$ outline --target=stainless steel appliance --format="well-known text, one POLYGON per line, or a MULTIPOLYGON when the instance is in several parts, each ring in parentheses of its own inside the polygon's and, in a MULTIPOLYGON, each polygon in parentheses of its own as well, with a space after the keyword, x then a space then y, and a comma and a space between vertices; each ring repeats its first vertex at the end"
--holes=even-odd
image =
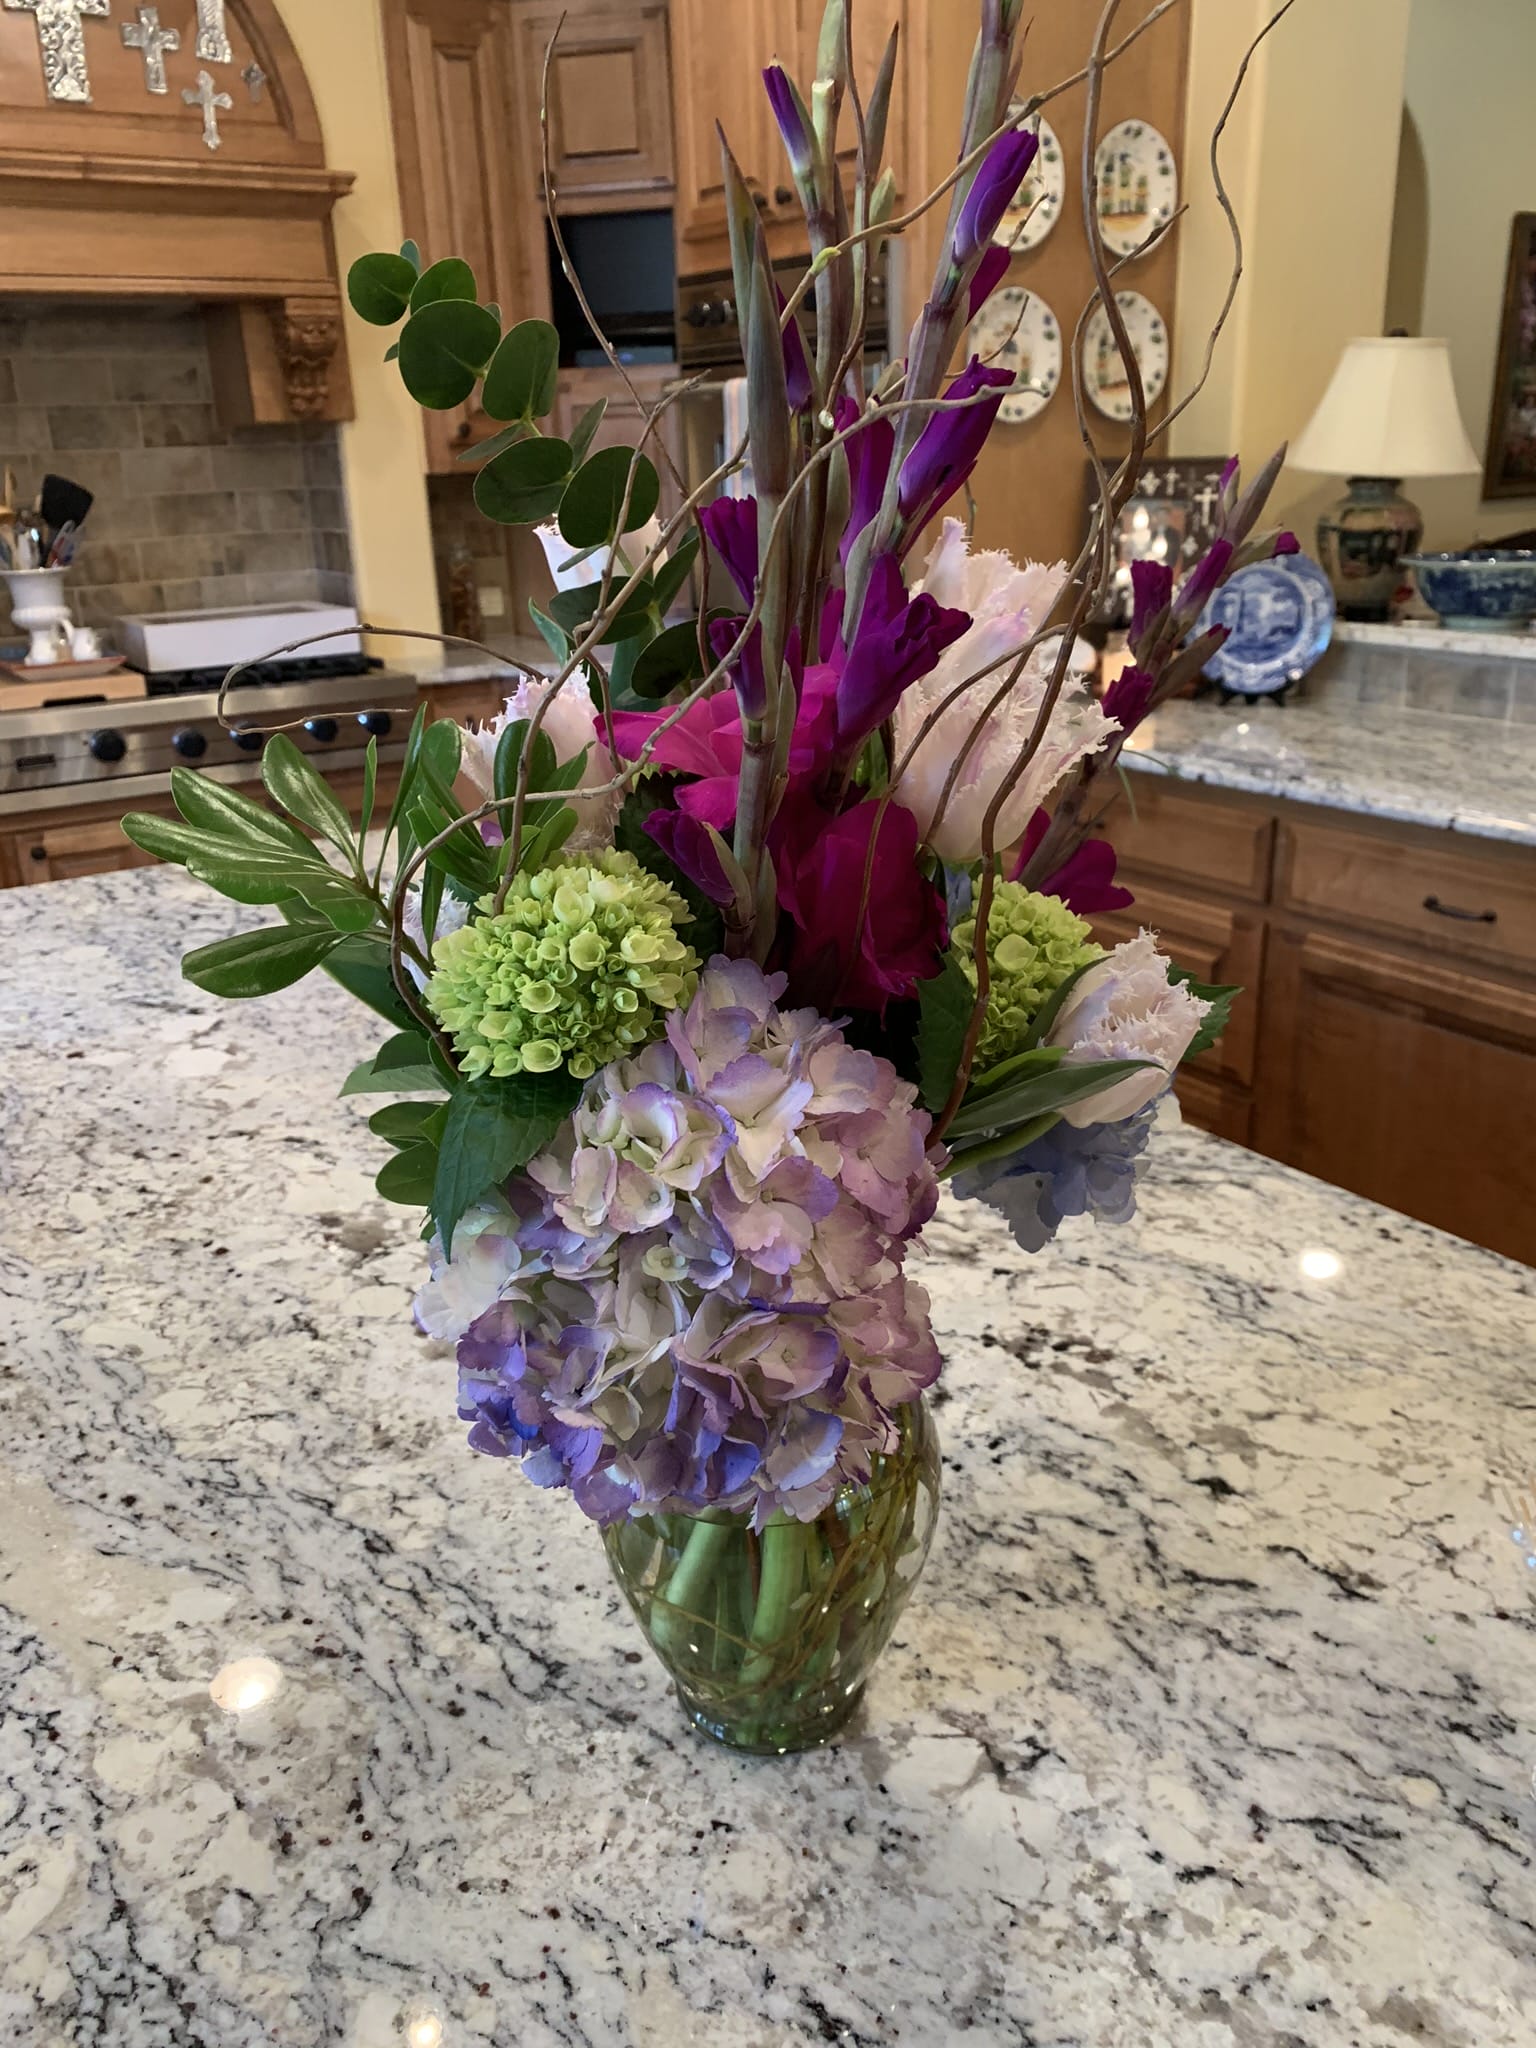
POLYGON ((290 738, 329 770, 361 769, 369 737, 377 739, 381 765, 401 758, 416 702, 414 679, 370 666, 365 674, 336 674, 337 663, 283 664, 284 674, 229 693, 224 714, 241 731, 227 732, 218 720, 218 686, 224 674, 151 678, 151 697, 124 703, 80 703, 34 712, 6 715, 0 690, 0 818, 119 798, 125 810, 166 795, 173 766, 191 767, 232 785, 258 780, 265 728, 291 724, 290 738))

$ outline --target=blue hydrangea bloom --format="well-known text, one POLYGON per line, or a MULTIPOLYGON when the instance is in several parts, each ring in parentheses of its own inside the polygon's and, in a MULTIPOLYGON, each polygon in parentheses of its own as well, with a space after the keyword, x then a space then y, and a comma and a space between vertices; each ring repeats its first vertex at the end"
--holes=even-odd
POLYGON ((1063 1121, 1018 1154, 992 1165, 957 1174, 952 1186, 960 1197, 983 1199, 1005 1217, 1018 1244, 1033 1253, 1052 1240, 1066 1217, 1091 1215, 1100 1223, 1125 1224, 1136 1212, 1136 1182, 1158 1108, 1155 1103, 1121 1122, 1077 1128, 1063 1121))

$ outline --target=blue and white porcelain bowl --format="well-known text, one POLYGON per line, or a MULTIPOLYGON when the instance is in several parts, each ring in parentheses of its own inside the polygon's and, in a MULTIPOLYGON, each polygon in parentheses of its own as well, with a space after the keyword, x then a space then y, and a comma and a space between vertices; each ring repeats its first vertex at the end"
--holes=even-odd
POLYGON ((1425 601, 1449 628, 1490 632, 1524 630, 1536 616, 1536 551, 1505 549, 1476 549, 1453 553, 1430 553, 1405 557, 1403 565, 1415 571, 1418 588, 1425 601))

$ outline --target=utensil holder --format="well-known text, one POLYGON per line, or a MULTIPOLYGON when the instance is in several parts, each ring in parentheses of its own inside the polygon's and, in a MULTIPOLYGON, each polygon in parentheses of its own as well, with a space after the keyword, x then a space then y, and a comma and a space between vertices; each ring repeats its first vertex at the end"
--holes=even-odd
POLYGON ((30 635, 28 665, 48 665, 71 656, 61 650, 61 626, 63 630, 62 648, 68 649, 72 620, 62 592, 67 568, 0 571, 10 591, 13 622, 30 635))

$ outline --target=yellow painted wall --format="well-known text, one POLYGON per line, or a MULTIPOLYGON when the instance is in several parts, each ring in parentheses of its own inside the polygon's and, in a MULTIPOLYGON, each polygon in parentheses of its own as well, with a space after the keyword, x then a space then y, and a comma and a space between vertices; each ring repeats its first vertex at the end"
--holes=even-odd
MULTIPOLYGON (((1223 171, 1241 220, 1247 250, 1244 283, 1207 392, 1175 430, 1175 453, 1199 454, 1237 451, 1250 471, 1301 431, 1326 387, 1347 339, 1383 332, 1410 19, 1410 0, 1299 0, 1257 56, 1222 151, 1223 171)), ((1206 335, 1219 307, 1230 267, 1231 243, 1211 190, 1207 143, 1250 39, 1274 11, 1274 0, 1192 0, 1190 90, 1184 161, 1190 212, 1181 229, 1176 367, 1181 390, 1197 377, 1206 335)), ((1273 500, 1277 515, 1296 525, 1308 543, 1319 508, 1339 497, 1343 484, 1287 470, 1273 500)))
MULTIPOLYGON (((420 414, 404 392, 395 368, 382 362, 386 339, 347 312, 347 339, 358 417, 340 430, 360 612, 366 620, 382 625, 435 629, 439 621, 420 414)), ((402 233, 378 0, 277 0, 316 99, 330 167, 356 173, 356 186, 335 210, 335 236, 342 275, 357 256, 374 249, 399 247, 402 233)), ((430 665, 433 651, 396 641, 380 643, 375 652, 430 665)))
MULTIPOLYGON (((1474 446, 1482 453, 1491 410, 1512 216, 1536 209, 1536 130, 1530 103, 1536 83, 1536 3, 1526 0, 1414 0, 1407 64, 1404 136, 1389 305, 1395 318, 1414 332, 1448 338, 1463 417, 1474 446)), ((1410 491, 1426 515, 1426 546, 1454 548, 1536 525, 1536 497, 1482 502, 1480 478, 1416 482, 1410 491)))

